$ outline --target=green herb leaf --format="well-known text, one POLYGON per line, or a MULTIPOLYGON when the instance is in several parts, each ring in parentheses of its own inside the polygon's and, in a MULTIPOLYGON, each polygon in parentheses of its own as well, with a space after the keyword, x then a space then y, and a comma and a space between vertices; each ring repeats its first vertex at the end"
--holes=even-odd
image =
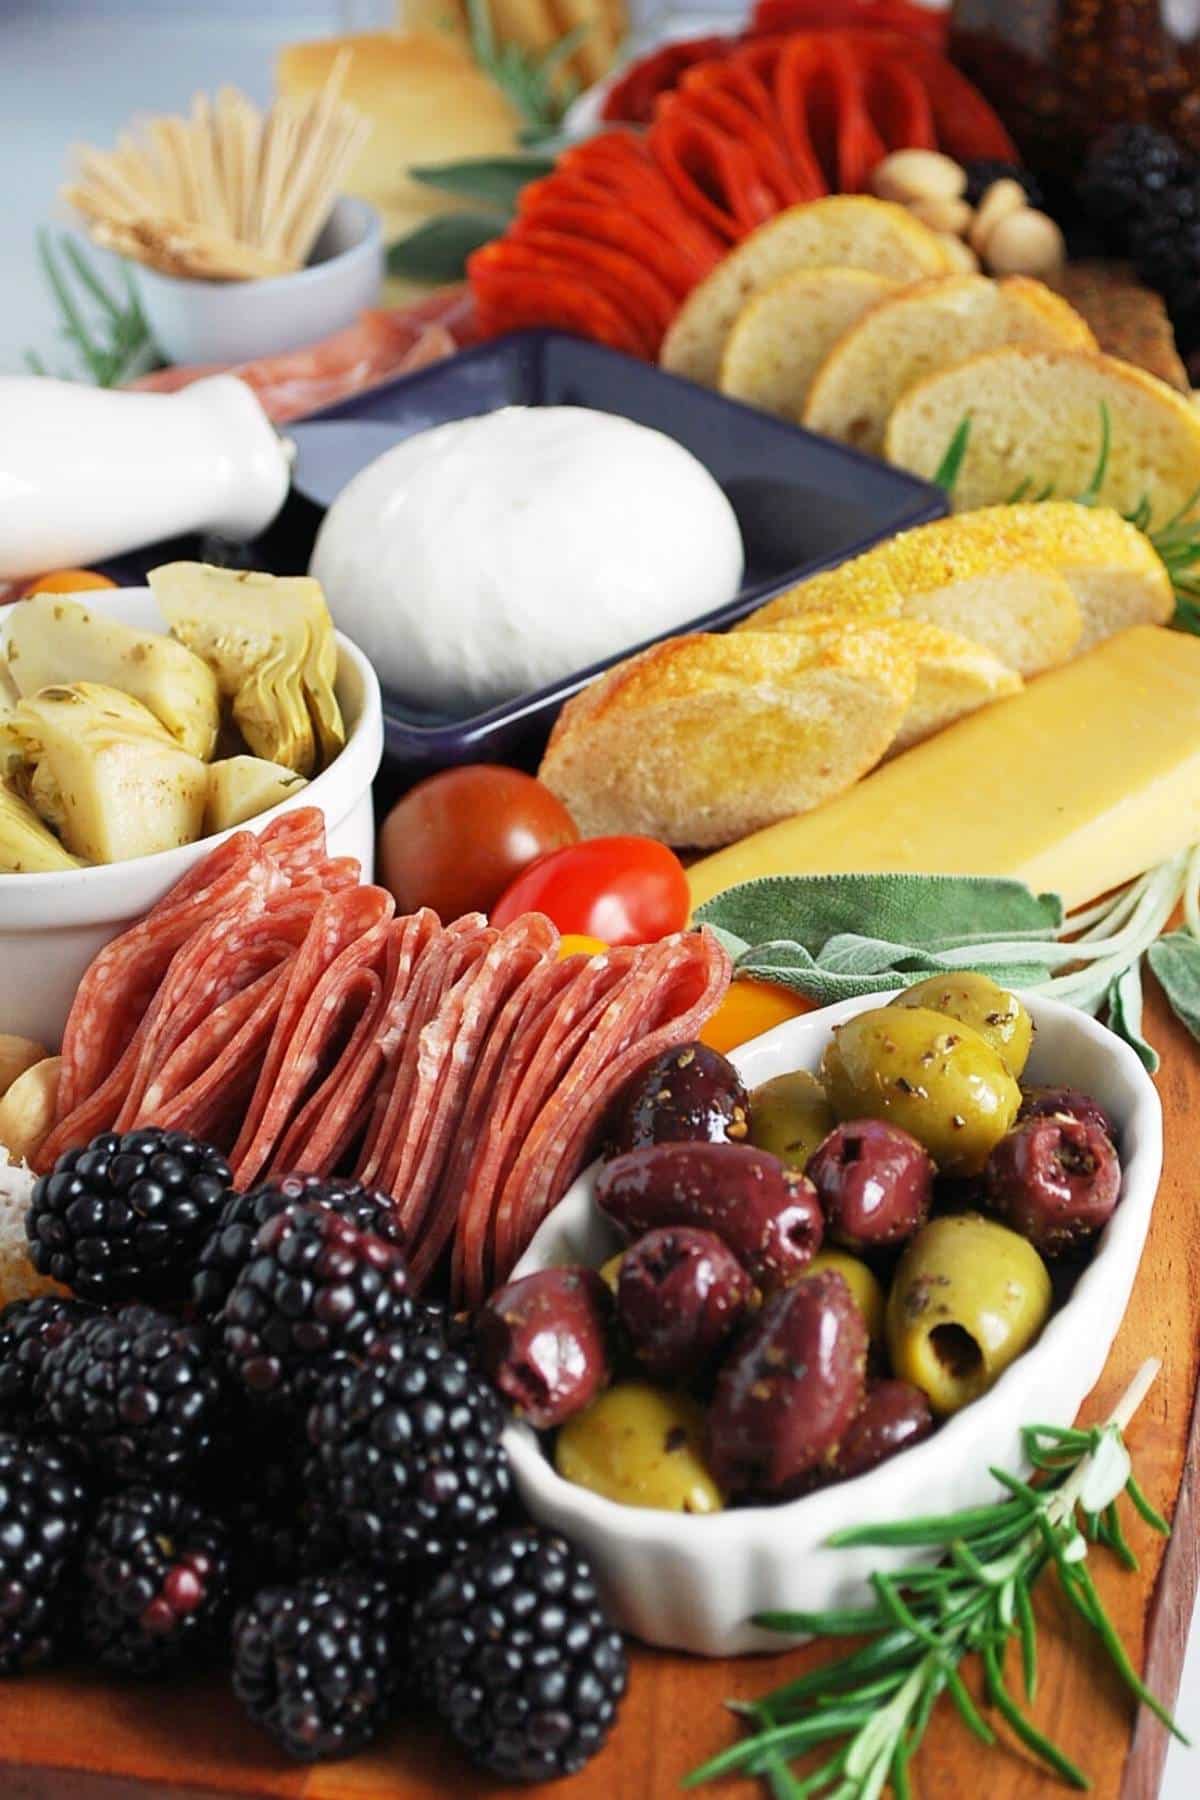
POLYGON ((408 171, 411 178, 423 184, 479 203, 488 208, 511 215, 522 190, 528 183, 550 173, 556 164, 552 157, 531 154, 467 159, 442 164, 415 166, 408 171))
POLYGON ((467 13, 472 52, 478 64, 505 93, 526 123, 521 141, 531 142, 553 133, 578 91, 578 82, 556 79, 561 64, 572 54, 591 28, 586 22, 576 27, 542 55, 535 55, 515 43, 499 46, 486 0, 467 0, 467 13))
POLYGON ((1149 964, 1175 1014, 1194 1037, 1200 1040, 1200 941, 1183 931, 1167 934, 1152 945, 1148 953, 1149 964))
POLYGON ((465 273, 466 260, 473 251, 502 234, 506 222, 503 216, 491 213, 453 212, 429 219, 404 238, 390 246, 387 253, 388 274, 412 280, 439 283, 460 280, 465 273))
MULTIPOLYGON (((41 230, 37 238, 38 258, 59 312, 61 334, 72 345, 92 382, 100 386, 119 386, 160 364, 127 267, 120 267, 124 296, 115 296, 102 281, 73 237, 63 236, 56 247, 50 233, 41 230), (93 325, 87 313, 98 306, 99 316, 93 325)), ((35 374, 48 373, 41 358, 27 351, 25 361, 35 374)))
POLYGON ((1133 962, 1114 978, 1109 987, 1107 997, 1109 1027, 1132 1047, 1148 1071, 1153 1074, 1159 1066, 1158 1054, 1142 1035, 1143 998, 1139 962, 1133 962))
POLYGON ((932 478, 933 484, 939 486, 949 495, 953 494, 969 445, 971 422, 970 416, 966 415, 959 423, 932 478))

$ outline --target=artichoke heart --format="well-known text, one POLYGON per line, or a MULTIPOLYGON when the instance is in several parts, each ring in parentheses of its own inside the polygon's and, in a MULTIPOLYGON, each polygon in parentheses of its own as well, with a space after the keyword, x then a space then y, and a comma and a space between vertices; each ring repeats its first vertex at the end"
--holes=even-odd
POLYGON ((268 810, 307 785, 304 777, 281 765, 252 756, 240 755, 210 764, 208 775, 208 795, 205 823, 206 834, 214 834, 240 825, 268 810))
POLYGON ((208 776, 207 765, 181 747, 147 707, 131 697, 101 684, 81 682, 47 688, 23 700, 16 714, 17 727, 37 744, 37 765, 30 783, 31 797, 61 817, 62 838, 70 852, 93 863, 118 862, 191 843, 202 835, 208 776))
POLYGON ((60 872, 81 867, 79 859, 69 853, 43 823, 31 806, 17 794, 8 782, 0 780, 0 872, 17 873, 60 872))
POLYGON ((233 717, 254 755, 308 777, 324 766, 345 746, 345 730, 335 693, 338 653, 332 620, 319 583, 308 577, 286 577, 179 562, 150 571, 149 580, 154 595, 177 637, 214 669, 221 693, 232 700, 233 717))
POLYGON ((15 680, 10 671, 6 655, 0 653, 0 717, 18 701, 21 696, 15 680))
POLYGON ((97 683, 119 690, 141 702, 185 751, 206 761, 212 756, 219 726, 219 692, 212 668, 183 644, 163 633, 143 632, 93 612, 82 604, 44 593, 18 604, 7 627, 7 654, 10 673, 22 697, 33 696, 47 687, 80 682, 97 683))

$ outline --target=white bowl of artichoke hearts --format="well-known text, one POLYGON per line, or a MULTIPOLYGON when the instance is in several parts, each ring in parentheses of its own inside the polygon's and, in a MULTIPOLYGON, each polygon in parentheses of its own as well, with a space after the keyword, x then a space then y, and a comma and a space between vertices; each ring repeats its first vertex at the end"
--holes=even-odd
POLYGON ((357 857, 369 879, 374 861, 371 786, 383 752, 379 682, 363 653, 335 630, 316 582, 176 563, 151 572, 151 589, 105 589, 74 595, 35 595, 0 612, 0 1031, 56 1042, 81 975, 105 942, 150 908, 223 838, 242 826, 254 829, 297 805, 317 805, 326 816, 329 853, 357 857))

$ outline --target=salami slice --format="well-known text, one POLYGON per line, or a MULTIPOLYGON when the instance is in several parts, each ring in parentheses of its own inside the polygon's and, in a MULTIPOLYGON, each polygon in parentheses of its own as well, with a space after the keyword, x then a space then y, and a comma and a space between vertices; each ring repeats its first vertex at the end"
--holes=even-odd
POLYGON ((156 1108, 152 1122, 166 1129, 186 1130, 228 1152, 238 1132, 265 1056, 287 987, 287 965, 281 965, 229 1004, 222 1044, 208 1046, 214 1053, 206 1063, 189 1068, 179 1062, 188 1052, 185 1044, 163 1076, 164 1097, 156 1108))
POLYGON ((397 1012, 403 1007, 417 962, 441 929, 436 915, 427 908, 418 913, 392 921, 387 930, 384 979, 378 1006, 373 1018, 364 1017, 338 1063, 294 1119, 276 1155, 270 1173, 287 1172, 330 1174, 344 1157, 369 1115, 371 1099, 381 1079, 385 1060, 384 1048, 397 1012))
POLYGON ((314 914, 307 935, 289 970, 288 983, 256 1087, 232 1156, 234 1179, 240 1186, 251 1184, 269 1159, 279 1133, 287 1121, 286 1093, 296 1100, 298 1067, 292 1065, 292 1044, 303 1017, 323 976, 344 950, 390 918, 394 902, 386 890, 368 885, 325 897, 314 914))
POLYGON ((270 855, 290 881, 300 881, 311 875, 319 864, 326 860, 326 836, 324 815, 320 808, 309 806, 296 809, 277 818, 260 833, 259 840, 265 852, 270 855))

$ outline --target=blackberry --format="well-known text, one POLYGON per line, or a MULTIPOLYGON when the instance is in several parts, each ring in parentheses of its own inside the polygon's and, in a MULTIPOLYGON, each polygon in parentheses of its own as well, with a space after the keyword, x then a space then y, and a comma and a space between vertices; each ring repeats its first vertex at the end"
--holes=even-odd
POLYGON ((294 1174, 244 1193, 231 1195, 199 1253, 197 1270, 192 1281, 192 1297, 199 1311, 211 1317, 219 1311, 251 1255, 256 1234, 262 1226, 294 1203, 319 1204, 358 1227, 402 1248, 405 1239, 390 1198, 354 1180, 326 1179, 316 1175, 294 1174))
POLYGON ((371 1742, 385 1721, 398 1686, 396 1606, 384 1581, 361 1573, 347 1573, 262 1589, 236 1616, 233 1632, 233 1687, 252 1719, 267 1730, 291 1756, 307 1761, 349 1755, 371 1742))
POLYGON ((1194 341, 1200 316, 1200 180, 1195 180, 1165 193, 1156 207, 1138 220, 1131 234, 1130 247, 1138 276, 1162 295, 1177 333, 1194 341))
POLYGON ((1138 221, 1161 207, 1167 194, 1190 179, 1195 165, 1169 135, 1146 123, 1116 125, 1100 137, 1089 151, 1080 184, 1080 198, 1087 216, 1104 232, 1110 248, 1124 253, 1129 247, 1131 234, 1138 221))
POLYGON ((103 1501, 82 1549, 80 1622, 87 1651, 103 1665, 141 1676, 156 1675, 184 1661, 197 1660, 217 1644, 230 1609, 231 1547, 225 1526, 177 1490, 133 1486, 103 1501))
POLYGON ((362 1363, 334 1367, 319 1386, 307 1422, 311 1445, 310 1485, 325 1497, 355 1555, 375 1565, 407 1573, 441 1565, 472 1540, 495 1527, 512 1489, 509 1466, 500 1441, 506 1414, 494 1389, 459 1354, 434 1337, 384 1339, 362 1363))
POLYGON ((122 1134, 101 1133, 84 1149, 63 1153, 52 1172, 37 1181, 26 1220, 30 1259, 39 1271, 64 1284, 85 1299, 107 1304, 127 1300, 170 1300, 186 1296, 196 1258, 230 1193, 230 1170, 217 1151, 183 1133, 148 1127, 122 1134))
POLYGON ((963 164, 967 179, 964 197, 971 206, 977 206, 988 188, 1000 180, 1014 180, 1021 186, 1027 196, 1028 204, 1035 209, 1044 210, 1046 203, 1044 194, 1035 175, 1023 166, 1000 159, 978 158, 963 164))
POLYGON ((205 1334, 147 1306, 132 1304, 82 1321, 66 1339, 45 1354, 35 1384, 35 1399, 59 1434, 102 1474, 117 1482, 185 1482, 204 1467, 219 1446, 218 1427, 222 1412, 220 1379, 209 1355, 205 1334))
POLYGON ((627 1659, 622 1637, 603 1612, 590 1564, 559 1535, 528 1526, 509 1531, 467 1553, 442 1574, 414 1610, 412 1663, 423 1671, 434 1703, 456 1740, 476 1763, 506 1780, 542 1781, 575 1773, 599 1750, 610 1730, 627 1683, 627 1659))
POLYGON ((0 1675, 14 1674, 49 1659, 74 1611, 68 1603, 70 1577, 86 1518, 87 1495, 73 1462, 57 1445, 6 1431, 0 1434, 0 1675))
POLYGON ((292 1204, 266 1222, 255 1236, 250 1258, 235 1281, 217 1321, 228 1371, 250 1397, 295 1411, 308 1402, 314 1382, 332 1357, 364 1355, 381 1335, 410 1327, 414 1309, 409 1293, 406 1263, 398 1248, 318 1204, 292 1204))
POLYGON ((68 1336, 80 1322, 93 1316, 93 1309, 81 1301, 44 1294, 35 1298, 13 1301, 0 1311, 0 1428, 33 1429, 35 1422, 34 1382, 46 1353, 68 1336))

